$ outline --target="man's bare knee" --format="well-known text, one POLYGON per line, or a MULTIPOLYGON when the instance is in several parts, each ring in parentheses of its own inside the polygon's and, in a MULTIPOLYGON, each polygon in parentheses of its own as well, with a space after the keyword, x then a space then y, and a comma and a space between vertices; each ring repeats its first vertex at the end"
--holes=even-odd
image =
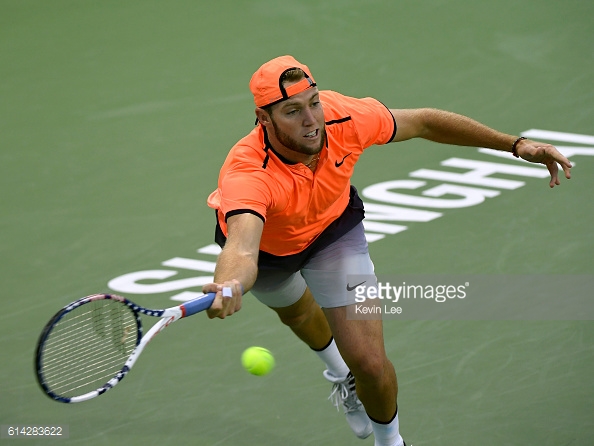
POLYGON ((380 381, 384 375, 387 367, 391 366, 388 359, 384 356, 374 356, 348 361, 350 362, 349 367, 351 371, 358 381, 380 381))
POLYGON ((276 311, 282 323, 292 328, 298 327, 302 325, 308 321, 314 314, 316 310, 315 305, 309 305, 308 307, 295 309, 292 311, 281 311, 283 312, 276 311))
POLYGON ((315 301, 310 291, 307 289, 301 298, 294 304, 288 307, 278 308, 273 308, 279 317, 282 323, 287 326, 293 328, 299 327, 315 316, 317 312, 322 310, 315 301))

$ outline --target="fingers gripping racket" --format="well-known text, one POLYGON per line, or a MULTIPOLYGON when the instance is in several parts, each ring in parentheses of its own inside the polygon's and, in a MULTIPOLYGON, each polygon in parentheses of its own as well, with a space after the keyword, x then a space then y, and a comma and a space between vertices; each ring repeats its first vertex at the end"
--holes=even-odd
POLYGON ((119 383, 131 369, 146 346, 155 336, 172 323, 181 318, 195 314, 209 308, 215 297, 215 293, 209 293, 178 306, 160 310, 145 309, 123 297, 112 294, 97 294, 85 297, 73 302, 62 309, 49 321, 40 335, 36 352, 36 369, 38 381, 45 393, 54 400, 65 403, 73 403, 85 401, 101 395, 119 383), (161 318, 143 337, 140 314, 161 318))

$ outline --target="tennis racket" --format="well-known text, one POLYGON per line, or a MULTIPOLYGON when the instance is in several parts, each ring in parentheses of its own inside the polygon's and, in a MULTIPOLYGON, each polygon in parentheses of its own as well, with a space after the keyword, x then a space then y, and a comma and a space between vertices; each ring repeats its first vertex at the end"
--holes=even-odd
POLYGON ((145 309, 123 297, 112 294, 95 294, 80 299, 62 308, 46 325, 40 336, 36 351, 36 371, 37 379, 43 390, 50 398, 63 403, 74 403, 89 400, 105 393, 119 383, 129 372, 148 343, 160 332, 177 320, 209 309, 215 297, 215 293, 209 293, 174 307, 160 310, 145 309), (140 314, 161 318, 144 336, 140 314))

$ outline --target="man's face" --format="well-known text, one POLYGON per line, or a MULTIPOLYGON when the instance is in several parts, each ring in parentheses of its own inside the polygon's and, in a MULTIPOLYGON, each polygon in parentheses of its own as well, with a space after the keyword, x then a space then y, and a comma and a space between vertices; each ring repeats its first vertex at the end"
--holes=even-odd
POLYGON ((319 93, 317 87, 312 87, 274 106, 272 115, 270 117, 276 137, 283 146, 292 151, 307 155, 314 155, 320 152, 324 145, 326 136, 325 131, 325 125, 322 105, 319 98, 319 93))

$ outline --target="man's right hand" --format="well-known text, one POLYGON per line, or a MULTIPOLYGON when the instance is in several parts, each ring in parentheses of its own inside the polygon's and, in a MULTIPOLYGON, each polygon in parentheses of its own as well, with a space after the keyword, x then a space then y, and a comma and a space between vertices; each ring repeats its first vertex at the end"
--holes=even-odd
POLYGON ((204 294, 212 292, 216 293, 215 298, 210 308, 206 311, 208 316, 210 319, 217 318, 223 319, 228 316, 232 315, 241 309, 243 292, 241 283, 237 280, 231 280, 220 284, 214 283, 203 285, 203 290, 204 294))

